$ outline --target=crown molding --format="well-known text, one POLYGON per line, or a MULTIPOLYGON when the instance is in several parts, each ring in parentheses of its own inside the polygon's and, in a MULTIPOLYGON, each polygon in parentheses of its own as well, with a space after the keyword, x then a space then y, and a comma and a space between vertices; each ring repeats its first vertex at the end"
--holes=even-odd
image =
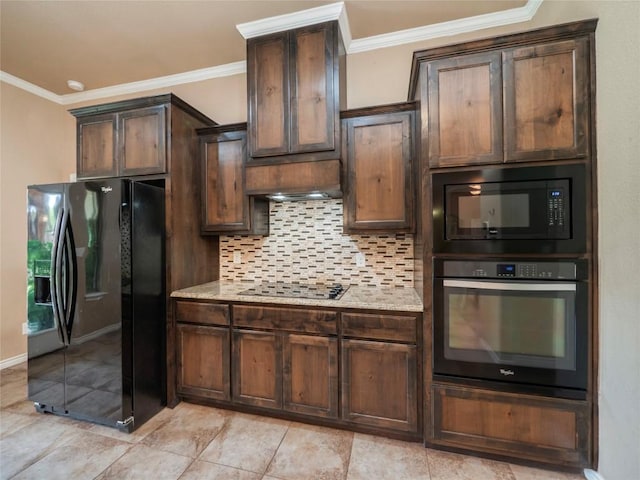
POLYGON ((87 101, 146 91, 156 89, 239 74, 246 72, 246 61, 241 61, 223 65, 145 80, 69 94, 59 95, 37 86, 0 70, 0 80, 58 104, 67 105, 87 101))
POLYGON ((349 54, 402 45, 431 39, 457 35, 490 28, 529 21, 534 17, 543 0, 528 0, 524 6, 498 12, 474 16, 456 20, 384 34, 353 40, 347 50, 349 54))
POLYGON ((108 87, 90 90, 83 92, 63 95, 61 104, 66 105, 86 101, 145 91, 201 81, 244 73, 246 72, 246 61, 240 61, 232 63, 182 73, 160 77, 108 87))
POLYGON ((335 3, 282 15, 270 17, 254 21, 235 25, 238 31, 246 39, 292 29, 329 21, 338 20, 345 45, 347 47, 351 40, 351 35, 344 2, 337 2, 335 3))
MULTIPOLYGON (((343 1, 289 14, 237 25, 239 32, 246 38, 327 21, 338 20, 341 30, 347 53, 351 54, 476 31, 489 28, 528 21, 534 17, 543 0, 528 0, 524 6, 512 9, 416 28, 352 40, 346 11, 343 1)), ((233 63, 108 87, 69 94, 59 95, 0 70, 0 80, 58 104, 65 105, 139 92, 245 73, 246 69, 246 60, 233 63)))
POLYGON ((28 92, 58 104, 62 104, 62 98, 61 96, 47 90, 31 83, 21 79, 3 71, 0 71, 0 81, 7 83, 28 92))

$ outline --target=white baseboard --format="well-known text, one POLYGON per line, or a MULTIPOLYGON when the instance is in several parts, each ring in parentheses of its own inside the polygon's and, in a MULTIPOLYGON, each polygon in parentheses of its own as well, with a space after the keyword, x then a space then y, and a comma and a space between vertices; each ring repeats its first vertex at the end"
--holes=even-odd
POLYGON ((27 361, 27 354, 25 353, 0 361, 0 370, 14 366, 27 361))
POLYGON ((587 480, 604 480, 604 477, 603 477, 597 472, 593 470, 589 469, 584 469, 584 475, 587 480))
POLYGON ((117 322, 119 323, 112 324, 95 331, 89 333, 80 337, 74 338, 74 344, 81 344, 94 339, 111 332, 116 331, 121 328, 121 322, 117 322))

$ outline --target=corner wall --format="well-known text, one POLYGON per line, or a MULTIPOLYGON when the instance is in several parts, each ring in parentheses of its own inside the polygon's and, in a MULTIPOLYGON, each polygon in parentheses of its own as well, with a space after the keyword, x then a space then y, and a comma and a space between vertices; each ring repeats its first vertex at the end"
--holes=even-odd
POLYGON ((26 321, 26 267, 27 233, 26 216, 27 186, 31 184, 50 183, 69 181, 69 175, 75 172, 75 121, 63 107, 0 81, 0 231, 2 235, 0 242, 0 360, 4 361, 26 354, 26 336, 22 335, 22 323, 26 321))

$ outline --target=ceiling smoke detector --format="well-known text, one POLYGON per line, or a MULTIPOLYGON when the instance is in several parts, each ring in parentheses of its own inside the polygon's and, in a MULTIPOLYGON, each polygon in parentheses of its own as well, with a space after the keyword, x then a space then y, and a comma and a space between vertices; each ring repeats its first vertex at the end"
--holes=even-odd
POLYGON ((68 87, 73 90, 78 91, 83 91, 85 87, 84 84, 78 81, 74 80, 68 80, 67 83, 68 87))

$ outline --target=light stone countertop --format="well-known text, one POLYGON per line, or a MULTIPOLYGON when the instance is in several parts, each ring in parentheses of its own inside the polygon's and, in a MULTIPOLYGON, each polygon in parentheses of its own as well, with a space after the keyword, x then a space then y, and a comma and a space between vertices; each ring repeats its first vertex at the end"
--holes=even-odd
POLYGON ((245 282, 215 281, 171 292, 171 298, 182 298, 253 303, 264 303, 288 305, 302 305, 320 307, 346 308, 417 312, 423 312, 423 304, 414 288, 388 287, 350 286, 339 300, 279 297, 248 295, 243 295, 239 293, 256 285, 258 283, 245 282))

